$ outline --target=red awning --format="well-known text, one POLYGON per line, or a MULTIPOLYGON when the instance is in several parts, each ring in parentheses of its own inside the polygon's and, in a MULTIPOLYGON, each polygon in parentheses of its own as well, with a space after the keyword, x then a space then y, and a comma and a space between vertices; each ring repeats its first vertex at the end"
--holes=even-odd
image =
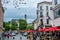
POLYGON ((40 28, 37 30, 40 32, 44 31, 40 28))
POLYGON ((43 32, 49 31, 49 28, 43 28, 43 29, 42 33, 43 32))
POLYGON ((49 28, 42 28, 44 29, 39 28, 38 31, 41 32, 52 31, 59 31, 60 29, 56 27, 53 27, 49 28))
POLYGON ((56 27, 52 27, 48 29, 51 31, 56 31, 60 30, 56 27))
POLYGON ((40 29, 40 27, 38 31, 41 32, 45 32, 50 30, 47 28, 40 29))

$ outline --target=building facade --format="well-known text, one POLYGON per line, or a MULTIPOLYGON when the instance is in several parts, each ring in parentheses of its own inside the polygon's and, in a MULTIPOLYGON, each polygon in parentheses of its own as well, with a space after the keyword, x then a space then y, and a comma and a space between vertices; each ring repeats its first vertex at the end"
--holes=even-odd
POLYGON ((0 1, 0 35, 3 31, 3 27, 4 15, 4 10, 2 6, 1 0, 0 1))
POLYGON ((38 19, 35 19, 32 23, 34 27, 34 30, 37 30, 38 26, 38 19))
POLYGON ((4 10, 2 6, 1 0, 0 1, 0 27, 3 27, 3 23, 4 17, 4 10))
POLYGON ((53 22, 54 26, 60 26, 60 0, 53 0, 52 5, 53 6, 54 18, 53 22))
POLYGON ((38 26, 41 27, 45 27, 45 25, 51 25, 51 19, 53 19, 53 16, 51 12, 52 12, 52 2, 42 1, 44 2, 38 3, 37 8, 37 12, 38 16, 37 14, 38 22, 38 26))

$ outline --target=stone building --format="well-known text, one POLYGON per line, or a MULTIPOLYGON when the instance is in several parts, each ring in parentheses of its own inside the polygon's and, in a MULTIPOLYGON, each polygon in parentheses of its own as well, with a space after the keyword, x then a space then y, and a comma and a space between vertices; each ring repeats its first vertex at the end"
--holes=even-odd
POLYGON ((1 29, 3 28, 3 24, 4 16, 4 10, 2 6, 1 0, 0 1, 0 33, 2 30, 1 29))
POLYGON ((54 15, 53 25, 56 26, 60 26, 60 0, 52 0, 52 3, 54 15))

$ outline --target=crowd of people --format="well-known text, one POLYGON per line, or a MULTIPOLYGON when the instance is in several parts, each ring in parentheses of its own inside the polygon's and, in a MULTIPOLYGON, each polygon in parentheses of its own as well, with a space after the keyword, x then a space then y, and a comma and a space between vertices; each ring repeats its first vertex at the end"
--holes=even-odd
MULTIPOLYGON (((37 37, 39 37, 39 40, 41 36, 43 36, 47 38, 45 40, 60 40, 60 31, 52 31, 52 32, 49 32, 47 33, 46 31, 44 35, 44 32, 38 32, 38 31, 34 31, 34 32, 32 32, 32 37, 34 38, 32 40, 37 40, 37 37), (49 38, 50 36, 51 38, 49 38), (49 36, 47 37, 47 36, 49 36), (48 33, 49 33, 49 34, 48 33), (51 33, 51 34, 50 34, 51 33), (40 34, 41 34, 41 35, 40 34), (46 35, 46 36, 45 36, 46 35), (53 38, 53 39, 52 38, 53 38)), ((42 38, 41 40, 43 40, 42 38)))
MULTIPOLYGON (((32 32, 31 33, 32 37, 28 37, 30 40, 36 40, 38 36, 39 36, 37 31, 35 30, 32 32), (31 38, 32 38, 33 39, 31 39, 31 38)), ((30 33, 27 34, 30 35, 30 33)))

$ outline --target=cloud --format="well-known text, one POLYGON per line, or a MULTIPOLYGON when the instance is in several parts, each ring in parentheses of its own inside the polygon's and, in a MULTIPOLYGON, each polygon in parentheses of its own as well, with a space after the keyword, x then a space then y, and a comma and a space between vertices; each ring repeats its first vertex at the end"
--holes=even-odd
POLYGON ((37 3, 42 2, 42 1, 52 1, 52 0, 24 0, 24 1, 19 1, 19 0, 10 0, 10 3, 9 4, 3 4, 4 6, 7 6, 8 8, 16 6, 16 4, 18 4, 19 6, 18 8, 33 8, 37 6, 37 3), (19 3, 25 3, 26 2, 26 4, 19 4, 19 3), (15 3, 17 3, 15 4, 15 3), (17 2, 16 2, 17 1, 17 2))
MULTIPOLYGON (((13 4, 13 0, 10 0, 10 3, 8 4, 3 4, 3 6, 7 7, 7 9, 4 14, 4 21, 10 21, 12 19, 19 19, 20 17, 20 19, 24 18, 24 15, 27 14, 27 22, 30 23, 35 19, 36 19, 36 8, 37 10, 36 6, 37 8, 37 3, 44 1, 53 1, 51 0, 25 0, 26 3, 28 3, 24 5, 23 3, 23 5, 19 4, 20 9, 13 8, 16 6, 14 5, 13 4)), ((20 2, 18 0, 16 1, 20 2)), ((14 1, 15 1, 16 0, 14 0, 14 1)))

